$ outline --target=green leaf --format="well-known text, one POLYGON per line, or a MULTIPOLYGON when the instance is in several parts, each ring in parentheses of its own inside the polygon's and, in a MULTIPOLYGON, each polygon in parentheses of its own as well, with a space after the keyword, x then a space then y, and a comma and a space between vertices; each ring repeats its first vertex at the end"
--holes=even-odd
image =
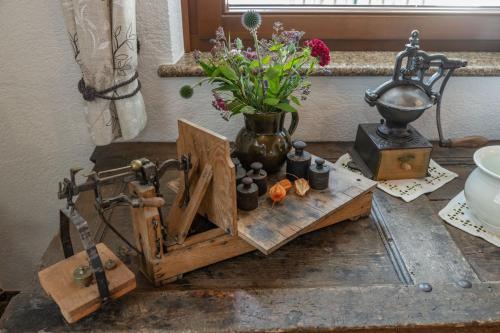
POLYGON ((271 59, 271 57, 272 56, 268 55, 266 56, 262 59, 262 63, 266 65, 269 64, 269 63, 271 59))
POLYGON ((265 73, 265 76, 271 80, 278 78, 280 77, 282 67, 278 65, 277 66, 273 66, 268 68, 265 73))
POLYGON ((216 77, 220 76, 221 72, 219 68, 216 68, 212 73, 210 76, 212 77, 216 77))
POLYGON ((227 104, 230 111, 234 114, 237 114, 241 112, 242 108, 246 106, 244 103, 237 99, 234 99, 234 100, 227 104))
POLYGON ((236 38, 234 41, 236 48, 239 50, 243 49, 243 44, 240 38, 236 38))
POLYGON ((215 67, 208 64, 202 61, 199 61, 199 65, 200 65, 207 76, 211 76, 215 68, 215 67))
POLYGON ((280 100, 276 98, 265 98, 263 101, 263 103, 268 105, 275 106, 278 104, 279 104, 280 100))
POLYGON ((231 85, 224 83, 222 85, 221 83, 218 87, 214 88, 213 87, 213 91, 219 92, 222 91, 228 91, 235 92, 239 91, 239 88, 237 86, 231 85))
POLYGON ((297 110, 289 104, 285 103, 281 103, 275 106, 275 107, 281 110, 288 112, 297 112, 297 110))
POLYGON ((243 113, 251 114, 255 113, 256 109, 254 107, 246 105, 242 108, 241 108, 240 112, 243 113))
POLYGON ((251 69, 259 67, 259 62, 257 60, 253 60, 250 64, 249 66, 251 69))
POLYGON ((301 105, 299 100, 296 96, 292 95, 290 95, 290 98, 295 104, 300 106, 301 105))
POLYGON ((285 45, 283 44, 277 44, 273 45, 273 46, 269 48, 269 51, 276 51, 280 49, 285 45))
POLYGON ((219 66, 218 68, 223 75, 228 79, 233 81, 237 81, 238 79, 238 77, 236 73, 232 68, 227 65, 221 65, 223 66, 219 66))

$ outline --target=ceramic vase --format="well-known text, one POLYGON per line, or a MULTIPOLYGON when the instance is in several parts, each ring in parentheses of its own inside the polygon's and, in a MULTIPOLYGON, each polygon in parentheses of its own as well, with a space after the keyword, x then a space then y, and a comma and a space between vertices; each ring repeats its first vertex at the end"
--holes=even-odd
POLYGON ((488 146, 477 150, 474 154, 474 161, 477 167, 469 176, 466 182, 464 190, 467 204, 473 215, 483 226, 486 230, 500 237, 500 146, 488 146))
POLYGON ((235 141, 235 153, 238 158, 246 169, 250 169, 250 164, 257 161, 263 163, 263 169, 271 174, 279 171, 285 162, 287 153, 290 151, 292 145, 291 136, 294 132, 298 124, 298 116, 297 112, 291 113, 291 121, 288 129, 284 128, 285 112, 270 112, 266 113, 244 114, 245 125, 239 132, 235 141))

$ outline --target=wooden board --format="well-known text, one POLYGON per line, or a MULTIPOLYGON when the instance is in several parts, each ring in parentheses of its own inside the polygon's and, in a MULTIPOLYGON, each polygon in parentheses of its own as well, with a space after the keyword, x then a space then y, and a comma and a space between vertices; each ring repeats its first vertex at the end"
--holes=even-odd
POLYGON ((213 223, 229 233, 233 235, 237 232, 236 223, 237 210, 236 205, 236 189, 235 168, 230 156, 230 143, 228 139, 216 133, 183 119, 178 121, 179 135, 177 142, 177 152, 179 157, 183 154, 190 154, 198 160, 198 175, 204 170, 206 165, 210 165, 213 172, 212 180, 205 192, 204 197, 198 210, 200 214, 206 217, 213 223))
MULTIPOLYGON (((438 234, 433 234, 433 229, 439 225, 433 220, 427 234, 421 232, 429 214, 419 204, 402 202, 395 212, 401 219, 387 220, 395 209, 377 209, 385 223, 384 229, 372 216, 353 223, 348 221, 299 237, 268 256, 255 251, 185 274, 182 279, 157 289, 140 274, 138 257, 132 250, 119 255, 137 275, 137 290, 106 308, 70 326, 63 320, 55 303, 42 292, 37 279, 25 290, 13 298, 0 321, 0 332, 65 332, 69 330, 91 332, 114 331, 135 332, 157 332, 159 327, 172 332, 204 332, 208 331, 261 332, 275 331, 286 332, 308 331, 390 333, 443 333, 500 332, 500 299, 500 249, 487 242, 441 222, 481 280, 468 289, 461 288, 454 282, 432 284, 433 290, 429 294, 418 289, 418 283, 437 265, 455 267, 456 251, 451 255, 432 254, 431 262, 417 257, 427 243, 439 242, 444 235, 438 227, 438 234), (414 255, 409 257, 410 246, 401 247, 416 227, 421 236, 409 240, 421 242, 414 255), (396 276, 397 267, 414 267, 416 275, 407 283, 396 276), (399 251, 399 258, 392 258, 394 250, 399 251), (401 209, 407 209, 407 216, 400 215, 401 209)), ((127 142, 97 147, 93 156, 97 171, 121 166, 133 159, 145 156, 157 161, 176 157, 175 143, 127 142)), ((428 196, 436 214, 463 186, 465 179, 474 166, 472 160, 473 148, 444 148, 434 145, 432 158, 444 167, 458 173, 459 177, 428 196)), ((333 161, 346 152, 353 143, 344 142, 324 142, 307 145, 310 152, 333 161)), ((110 222, 131 241, 133 234, 128 207, 117 207, 108 212, 110 222)), ((91 192, 85 192, 78 197, 77 206, 93 230, 100 230, 91 192)), ((59 238, 55 236, 42 258, 41 266, 46 267, 62 259, 62 252, 59 238)), ((102 240, 116 253, 120 253, 125 244, 106 228, 102 240)), ((168 181, 178 177, 178 173, 170 169, 162 179, 163 192, 168 205, 172 204, 175 194, 166 190, 168 181)), ((181 247, 203 241, 190 235, 181 247)), ((119 184, 112 184, 108 195, 118 194, 121 188, 119 184)), ((80 246, 79 240, 74 238, 75 249, 80 246)), ((450 275, 451 282, 457 275, 450 275)))
MULTIPOLYGON (((185 243, 169 247, 167 253, 159 260, 154 260, 154 280, 156 285, 160 285, 171 282, 171 279, 181 274, 186 273, 205 266, 250 252, 256 249, 246 241, 238 236, 233 236, 226 234, 219 227, 187 238, 185 243)), ((372 192, 368 191, 352 200, 342 207, 331 214, 325 216, 315 223, 304 229, 298 234, 302 235, 354 217, 368 215, 371 209, 372 196, 372 192)))
MULTIPOLYGON (((41 285, 48 295, 52 297, 59 307, 63 316, 69 323, 73 323, 99 309, 101 305, 101 302, 96 284, 94 283, 88 287, 79 287, 73 280, 73 272, 76 267, 83 265, 88 265, 88 256, 84 250, 71 257, 61 261, 39 272, 38 274, 41 285)), ((111 298, 116 299, 135 289, 136 285, 135 275, 102 243, 98 243, 97 248, 102 261, 104 262, 108 259, 114 259, 118 266, 112 270, 106 271, 106 277, 108 281, 110 294, 111 298)))
MULTIPOLYGON (((238 210, 238 236, 244 239, 265 254, 272 252, 301 234, 303 230, 311 227, 325 217, 333 213, 363 194, 370 191, 376 186, 376 182, 342 169, 335 168, 333 164, 326 160, 326 165, 331 168, 329 189, 321 191, 310 190, 305 197, 300 197, 290 192, 282 203, 273 205, 272 201, 266 196, 261 196, 259 200, 259 207, 251 212, 238 210)), ((269 185, 284 177, 284 169, 279 174, 269 178, 269 185)), ((345 217, 350 219, 355 215, 345 217)), ((316 156, 312 156, 313 161, 316 156)))

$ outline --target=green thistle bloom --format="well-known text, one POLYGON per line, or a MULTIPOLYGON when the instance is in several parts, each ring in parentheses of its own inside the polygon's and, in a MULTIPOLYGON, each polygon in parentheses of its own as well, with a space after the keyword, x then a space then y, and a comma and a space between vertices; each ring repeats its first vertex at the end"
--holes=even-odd
POLYGON ((180 94, 183 98, 187 99, 191 98, 194 92, 193 88, 189 85, 183 85, 180 90, 180 94))
POLYGON ((260 26, 262 22, 262 20, 261 15, 257 12, 253 10, 249 10, 242 15, 241 20, 242 26, 251 32, 252 32, 256 31, 260 26))

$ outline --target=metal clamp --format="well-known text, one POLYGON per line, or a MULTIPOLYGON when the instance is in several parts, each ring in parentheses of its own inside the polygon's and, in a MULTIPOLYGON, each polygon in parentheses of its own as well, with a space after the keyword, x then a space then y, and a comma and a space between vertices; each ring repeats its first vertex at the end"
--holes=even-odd
POLYGON ((73 256, 74 252, 71 240, 70 231, 70 222, 75 226, 78 232, 84 248, 88 255, 90 266, 95 277, 100 297, 103 303, 103 304, 108 302, 110 297, 109 290, 104 268, 96 247, 91 235, 90 232, 87 221, 73 208, 60 209, 60 234, 65 258, 73 256))

